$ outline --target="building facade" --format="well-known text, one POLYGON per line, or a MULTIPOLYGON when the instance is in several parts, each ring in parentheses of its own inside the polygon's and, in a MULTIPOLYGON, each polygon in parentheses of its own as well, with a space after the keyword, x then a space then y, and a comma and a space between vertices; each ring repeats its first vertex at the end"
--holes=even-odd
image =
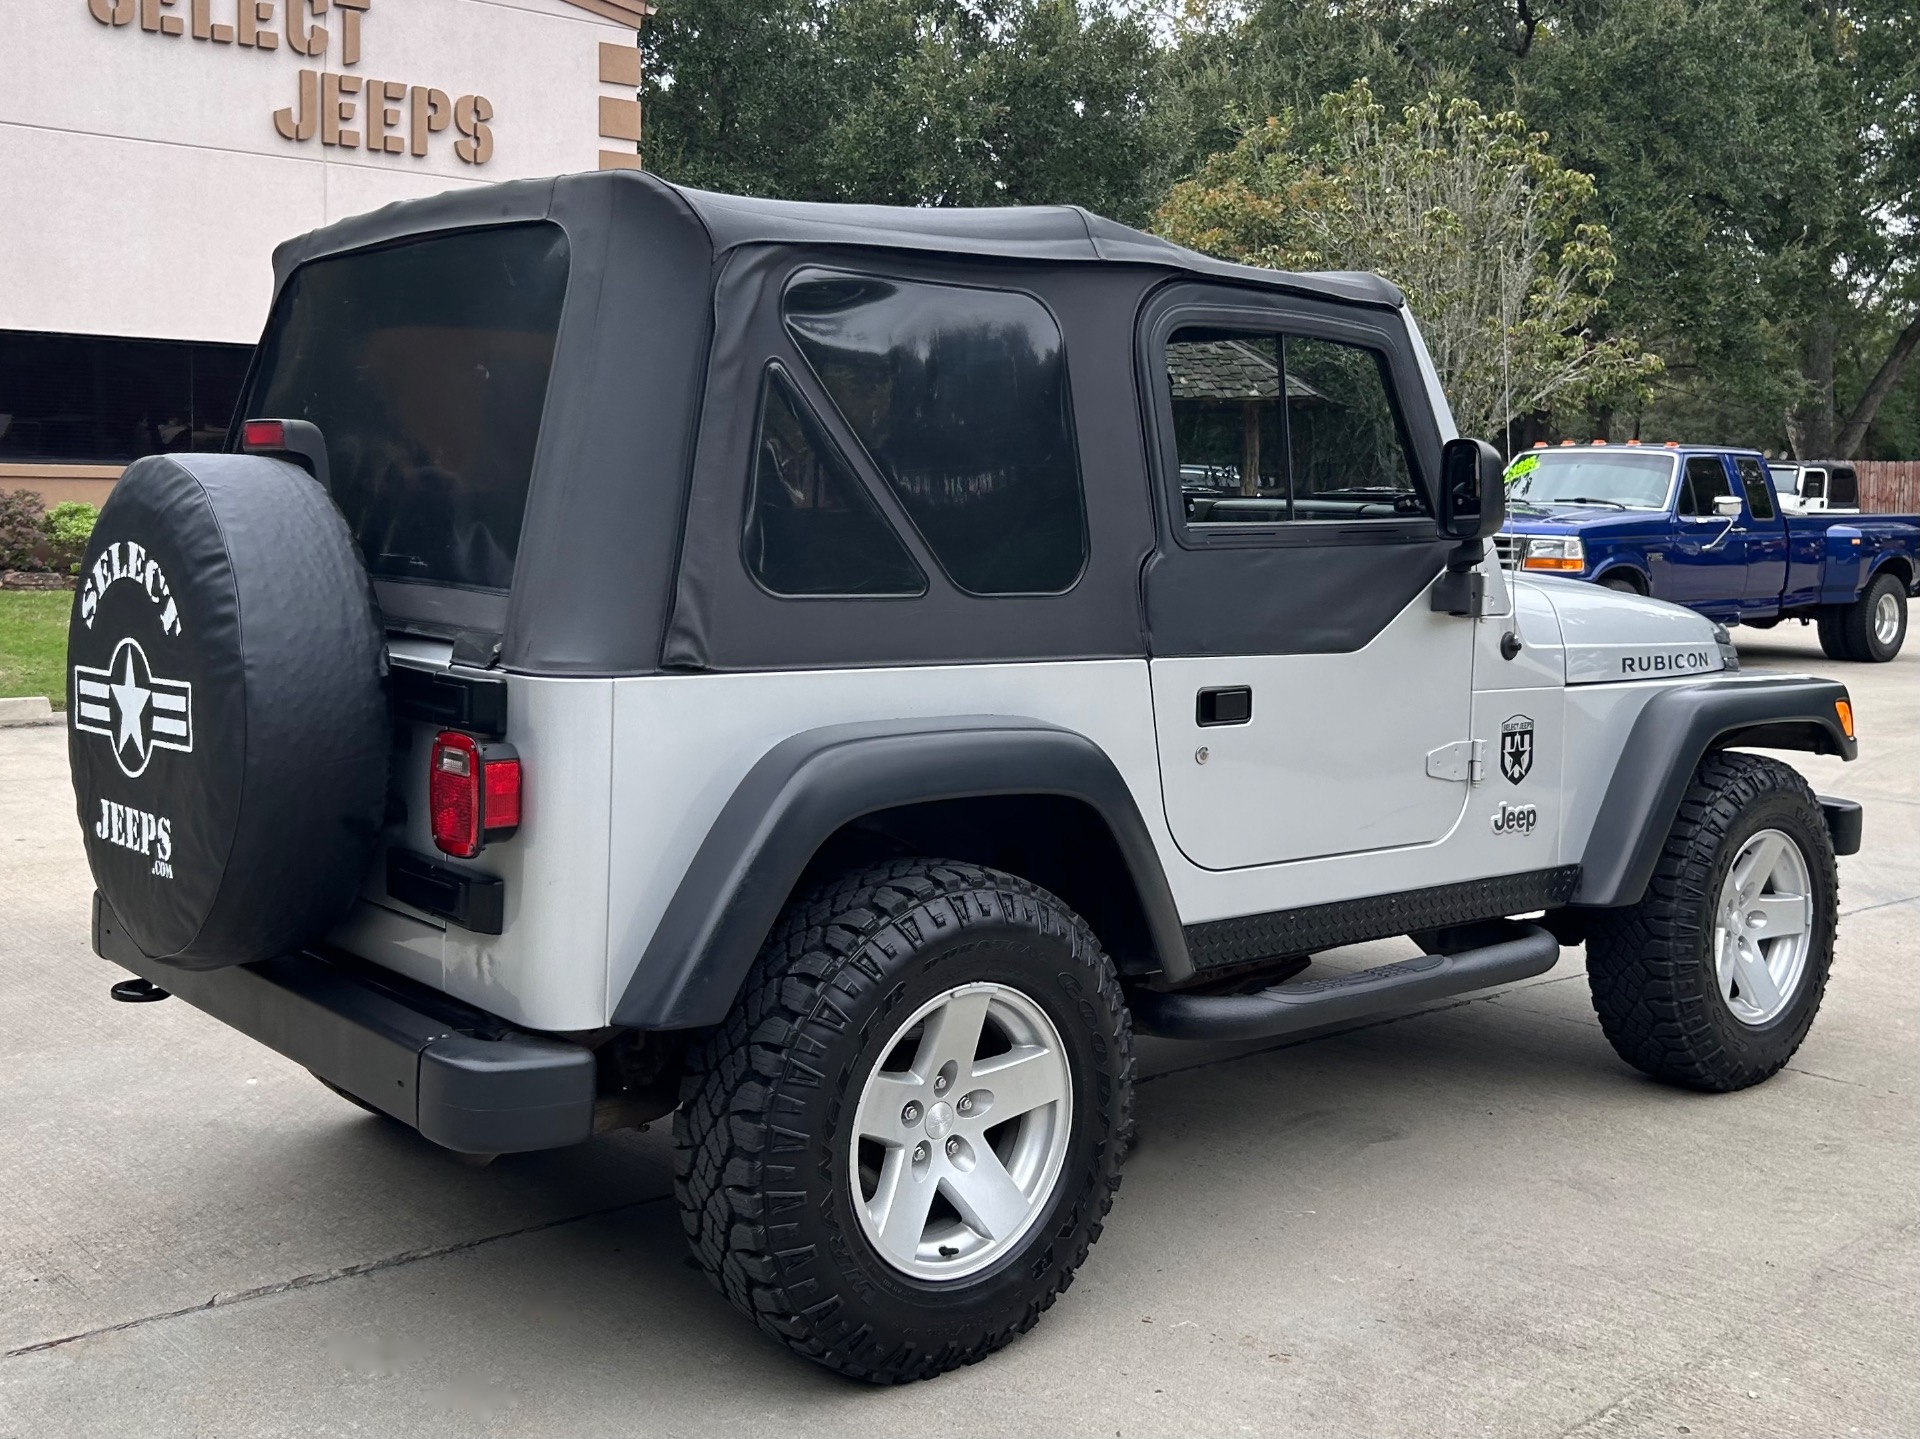
POLYGON ((285 238, 396 201, 509 179, 641 164, 638 30, 649 8, 643 0, 20 0, 0 13, 0 489, 33 488, 49 502, 103 499, 123 465, 148 452, 219 448, 271 297, 271 250, 285 238))

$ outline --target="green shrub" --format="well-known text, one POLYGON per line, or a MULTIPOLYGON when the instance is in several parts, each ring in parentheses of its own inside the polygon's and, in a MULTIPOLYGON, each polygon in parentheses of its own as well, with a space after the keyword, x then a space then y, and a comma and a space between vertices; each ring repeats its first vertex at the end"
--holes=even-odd
POLYGON ((37 493, 22 489, 10 492, 0 492, 0 570, 27 570, 39 567, 41 554, 47 543, 43 502, 37 493))
POLYGON ((76 573, 99 515, 96 506, 82 502, 65 502, 54 507, 45 517, 44 527, 52 552, 55 570, 62 573, 76 573))

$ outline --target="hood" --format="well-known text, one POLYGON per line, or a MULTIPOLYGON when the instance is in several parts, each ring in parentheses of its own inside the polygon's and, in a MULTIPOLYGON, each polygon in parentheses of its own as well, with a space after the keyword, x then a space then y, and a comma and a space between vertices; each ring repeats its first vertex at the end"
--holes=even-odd
POLYGON ((1714 622, 1680 605, 1616 591, 1581 581, 1525 573, 1508 575, 1513 584, 1536 591, 1550 604, 1561 629, 1565 653, 1566 680, 1569 685, 1667 679, 1718 672, 1730 668, 1731 644, 1722 644, 1723 629, 1714 622))
POLYGON ((1664 519, 1664 512, 1648 510, 1622 510, 1609 506, 1569 503, 1535 504, 1523 502, 1510 505, 1507 522, 1503 528, 1516 533, 1557 533, 1576 529, 1585 532, 1608 528, 1633 528, 1664 519))

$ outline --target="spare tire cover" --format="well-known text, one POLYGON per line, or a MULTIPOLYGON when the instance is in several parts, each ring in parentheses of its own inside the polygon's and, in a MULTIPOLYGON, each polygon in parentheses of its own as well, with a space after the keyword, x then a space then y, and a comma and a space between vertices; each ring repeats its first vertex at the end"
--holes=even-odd
POLYGON ((127 469, 104 506, 86 553, 69 628, 69 748, 79 817, 93 877, 132 940, 149 956, 197 970, 268 959, 317 938, 344 914, 370 861, 384 812, 390 733, 382 684, 383 631, 359 555, 340 512, 312 477, 291 463, 245 454, 187 454, 144 458, 127 469))

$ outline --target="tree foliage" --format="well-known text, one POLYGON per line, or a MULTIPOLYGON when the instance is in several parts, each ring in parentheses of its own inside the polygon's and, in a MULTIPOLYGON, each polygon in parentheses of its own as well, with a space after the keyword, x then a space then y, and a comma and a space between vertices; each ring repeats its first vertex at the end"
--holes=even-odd
POLYGON ((1615 261, 1606 227, 1584 219, 1595 201, 1591 178, 1560 165, 1514 112, 1489 115, 1471 100, 1424 97, 1390 121, 1364 80, 1321 101, 1317 140, 1302 143, 1291 113, 1245 135, 1232 149, 1206 161, 1196 179, 1178 184, 1157 218, 1161 232, 1182 243, 1244 263, 1290 269, 1366 269, 1396 281, 1419 320, 1458 422, 1468 433, 1497 434, 1514 418, 1567 403, 1637 394, 1660 364, 1627 338, 1594 335, 1615 261))
POLYGON ((1137 15, 1084 0, 664 0, 642 39, 647 56, 649 167, 686 183, 753 194, 877 203, 972 205, 1072 202, 1124 219, 1144 219, 1151 197, 1145 114, 1157 63, 1153 30, 1137 15))
MULTIPOLYGON (((662 0, 647 29, 647 163, 669 178, 727 190, 802 198, 936 204, 1073 202, 1142 224, 1182 184, 1272 160, 1275 120, 1297 160, 1332 142, 1319 100, 1362 79, 1389 116, 1437 97, 1442 128, 1456 99, 1477 104, 1484 124, 1519 113, 1554 163, 1593 182, 1577 223, 1604 226, 1613 256, 1574 291, 1605 302, 1571 328, 1598 346, 1645 347, 1666 365, 1646 386, 1568 383, 1533 422, 1552 434, 1642 433, 1871 456, 1920 453, 1920 127, 1920 5, 1913 0, 662 0)), ((1549 270, 1576 235, 1551 239, 1549 270)))
POLYGON ((1594 178, 1597 211, 1613 239, 1616 275, 1595 333, 1633 335, 1667 364, 1645 403, 1557 407, 1551 421, 1564 433, 1605 433, 1608 428, 1825 452, 1850 439, 1852 453, 1920 454, 1920 389, 1883 372, 1919 308, 1920 196, 1920 7, 1907 0, 1256 0, 1230 9, 1197 5, 1168 65, 1154 116, 1177 178, 1266 117, 1307 110, 1318 95, 1364 75, 1383 104, 1400 108, 1430 91, 1476 99, 1490 110, 1516 109, 1546 133, 1555 159, 1594 178))

